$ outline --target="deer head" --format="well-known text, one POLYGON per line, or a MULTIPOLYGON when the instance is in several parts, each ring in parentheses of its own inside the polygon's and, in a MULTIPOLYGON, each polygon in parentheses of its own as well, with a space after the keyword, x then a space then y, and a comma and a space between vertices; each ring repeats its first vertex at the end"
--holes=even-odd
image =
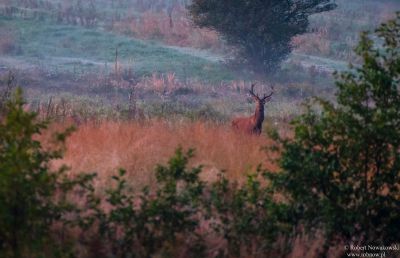
POLYGON ((271 98, 274 93, 273 87, 271 87, 271 92, 268 94, 263 94, 262 97, 254 92, 255 83, 253 83, 250 88, 249 93, 252 98, 256 103, 255 111, 253 116, 247 117, 241 117, 233 120, 232 123, 233 128, 240 131, 252 134, 261 134, 262 124, 264 120, 264 105, 271 100, 271 98))
POLYGON ((250 88, 249 93, 256 102, 261 104, 265 105, 265 103, 269 101, 274 93, 273 88, 273 87, 270 88, 272 89, 270 93, 271 94, 264 94, 263 97, 261 97, 257 94, 254 92, 254 88, 256 84, 254 83, 253 83, 250 88))

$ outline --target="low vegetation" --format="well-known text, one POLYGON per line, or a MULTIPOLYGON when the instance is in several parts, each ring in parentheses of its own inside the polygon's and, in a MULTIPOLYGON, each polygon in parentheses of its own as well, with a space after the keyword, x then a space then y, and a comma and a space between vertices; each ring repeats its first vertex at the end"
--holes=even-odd
MULTIPOLYGON (((266 167, 274 168, 262 148, 272 142, 264 137, 251 137, 228 130, 225 125, 219 125, 203 122, 183 122, 174 121, 170 123, 163 121, 148 121, 144 123, 136 122, 102 122, 98 125, 89 123, 81 126, 66 140, 66 151, 63 159, 56 163, 61 164, 66 164, 72 168, 71 175, 77 175, 82 171, 97 171, 99 175, 99 184, 107 187, 108 176, 120 167, 125 168, 128 176, 133 180, 130 184, 137 185, 152 184, 154 180, 154 175, 150 173, 157 164, 166 162, 178 145, 186 149, 196 145, 196 156, 190 160, 192 165, 203 165, 202 179, 211 182, 216 179, 216 173, 220 170, 225 170, 230 179, 242 180, 242 172, 249 172, 255 169, 260 162, 266 167)), ((53 125, 47 134, 60 128, 53 125)))
POLYGON ((399 87, 400 57, 399 53, 400 39, 398 32, 400 28, 400 13, 397 13, 397 19, 389 21, 376 30, 376 36, 382 40, 382 45, 376 43, 374 37, 367 33, 362 33, 360 42, 356 50, 357 55, 363 59, 363 65, 337 75, 337 104, 319 98, 315 100, 319 108, 310 104, 307 112, 294 120, 295 134, 293 138, 278 140, 283 150, 280 160, 281 173, 268 173, 273 186, 279 193, 283 193, 295 211, 298 222, 306 227, 308 231, 323 229, 327 242, 325 246, 327 248, 337 241, 350 242, 358 241, 364 244, 381 245, 397 242, 400 236, 396 230, 399 226, 399 187, 400 171, 399 167, 400 151, 398 138, 400 134, 398 125, 400 117, 399 87))

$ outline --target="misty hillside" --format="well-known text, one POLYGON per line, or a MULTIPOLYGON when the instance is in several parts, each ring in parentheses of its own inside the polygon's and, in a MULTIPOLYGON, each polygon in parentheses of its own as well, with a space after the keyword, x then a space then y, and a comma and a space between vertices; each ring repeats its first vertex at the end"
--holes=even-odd
MULTIPOLYGON (((217 32, 195 27, 186 10, 187 1, 148 0, 144 1, 103 1, 99 0, 85 1, 75 1, 3 0, 0 6, 0 72, 6 73, 10 68, 18 74, 19 84, 26 86, 29 98, 38 105, 38 100, 46 101, 53 95, 63 98, 64 94, 76 102, 94 101, 93 105, 122 106, 128 104, 129 81, 114 80, 108 76, 116 73, 124 77, 134 76, 139 96, 138 104, 150 115, 159 115, 166 108, 172 113, 184 115, 194 109, 201 113, 211 108, 208 112, 217 113, 222 117, 229 116, 232 112, 244 111, 245 105, 220 104, 221 98, 242 98, 230 89, 244 87, 246 81, 255 79, 254 75, 241 68, 232 70, 226 64, 232 57, 232 50, 217 32), (183 98, 179 92, 174 93, 174 87, 179 88, 179 84, 185 88, 183 98), (170 88, 165 92, 162 87, 170 88)), ((288 103, 284 102, 270 109, 283 110, 281 115, 286 116, 295 111, 296 98, 309 95, 316 91, 329 93, 332 71, 345 69, 349 61, 357 62, 352 52, 360 31, 370 29, 393 16, 393 10, 400 8, 398 1, 390 1, 356 0, 350 2, 342 0, 337 2, 338 8, 330 12, 313 15, 310 20, 309 33, 293 38, 294 53, 282 64, 277 83, 289 84, 289 87, 276 87, 282 91, 281 98, 295 98, 288 103)))

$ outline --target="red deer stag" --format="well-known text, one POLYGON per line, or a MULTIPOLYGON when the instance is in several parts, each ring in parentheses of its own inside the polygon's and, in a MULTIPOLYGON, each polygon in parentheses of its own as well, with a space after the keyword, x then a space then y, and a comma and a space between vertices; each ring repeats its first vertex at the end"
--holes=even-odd
POLYGON ((262 126, 264 119, 264 106, 271 98, 274 92, 272 87, 272 92, 268 95, 264 94, 262 98, 254 93, 254 88, 255 84, 252 84, 249 92, 251 96, 256 102, 256 107, 254 115, 247 117, 243 117, 237 118, 232 121, 232 127, 237 130, 243 132, 250 134, 257 134, 257 135, 261 134, 262 126))

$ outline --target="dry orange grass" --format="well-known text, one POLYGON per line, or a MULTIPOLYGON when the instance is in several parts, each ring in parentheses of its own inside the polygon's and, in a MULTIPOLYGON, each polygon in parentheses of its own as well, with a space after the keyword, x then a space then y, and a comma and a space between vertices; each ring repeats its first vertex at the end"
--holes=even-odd
MULTIPOLYGON (((195 148, 195 156, 190 165, 204 165, 202 176, 204 180, 213 181, 221 170, 225 170, 228 178, 232 179, 243 180, 245 174, 256 170, 257 165, 262 164, 265 168, 272 169, 276 168, 271 164, 269 155, 260 148, 272 143, 264 136, 254 136, 241 134, 233 131, 226 125, 218 125, 201 122, 177 122, 159 121, 135 122, 113 122, 107 121, 97 125, 88 123, 80 126, 67 141, 67 150, 62 160, 57 161, 57 164, 65 164, 71 167, 71 173, 75 174, 83 172, 98 172, 100 188, 106 186, 110 175, 116 174, 118 168, 123 168, 127 170, 127 175, 133 185, 140 186, 154 183, 153 171, 157 164, 165 164, 174 153, 175 149, 180 146, 185 149, 195 148)), ((53 131, 60 125, 52 127, 53 131)))
MULTIPOLYGON (((66 164, 72 167, 70 174, 76 174, 82 172, 98 172, 99 176, 95 183, 96 189, 100 191, 110 184, 110 176, 116 174, 118 168, 125 168, 130 182, 133 186, 140 187, 154 183, 153 171, 157 164, 165 164, 178 146, 196 149, 196 157, 191 161, 191 166, 202 164, 204 168, 202 174, 203 180, 214 181, 220 170, 225 170, 228 178, 242 181, 247 172, 255 171, 257 165, 262 164, 264 168, 276 170, 276 165, 271 163, 271 154, 260 149, 272 143, 272 141, 264 136, 255 136, 242 134, 232 131, 228 125, 219 125, 202 122, 170 122, 163 120, 155 120, 143 122, 118 122, 104 121, 99 124, 89 123, 81 125, 67 141, 67 150, 63 159, 58 161, 55 165, 66 164)), ((313 258, 319 257, 319 253, 323 243, 323 238, 319 233, 314 236, 308 235, 300 236, 294 239, 293 250, 286 256, 292 258, 308 257, 313 258)), ((209 235, 206 239, 210 251, 225 247, 226 241, 209 235)), ((341 246, 335 246, 330 249, 328 257, 340 257, 343 250, 341 246)), ((66 125, 60 124, 53 124, 48 132, 60 131, 66 125)), ((208 231, 208 225, 203 225, 200 229, 208 231)), ((44 145, 48 146, 48 142, 44 141, 44 145)))
POLYGON ((132 15, 114 23, 113 30, 126 34, 133 35, 137 38, 146 39, 158 39, 165 43, 170 45, 191 47, 203 49, 208 48, 215 49, 222 48, 223 44, 219 37, 217 32, 207 29, 194 27, 190 19, 186 9, 184 6, 175 8, 171 19, 166 12, 145 11, 140 16, 132 15))

